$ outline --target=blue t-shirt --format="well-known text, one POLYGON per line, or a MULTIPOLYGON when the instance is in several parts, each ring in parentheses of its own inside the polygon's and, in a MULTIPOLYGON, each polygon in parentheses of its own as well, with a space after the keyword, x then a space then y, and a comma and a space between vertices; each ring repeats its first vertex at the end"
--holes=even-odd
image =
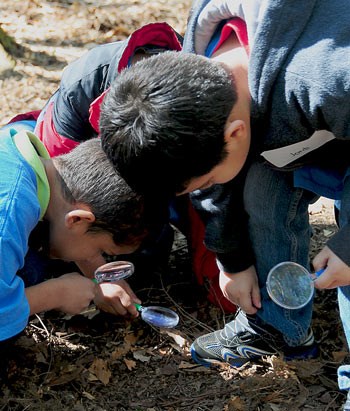
POLYGON ((29 305, 26 298, 23 280, 15 274, 24 264, 24 258, 28 250, 28 239, 31 232, 39 221, 41 209, 38 199, 36 174, 32 168, 22 156, 15 145, 11 134, 7 131, 0 131, 0 342, 21 332, 27 324, 30 311, 29 305))

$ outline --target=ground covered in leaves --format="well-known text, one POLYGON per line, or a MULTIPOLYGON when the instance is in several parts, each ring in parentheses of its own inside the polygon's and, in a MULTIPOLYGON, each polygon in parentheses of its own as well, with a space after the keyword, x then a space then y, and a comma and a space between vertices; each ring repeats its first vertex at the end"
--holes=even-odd
MULTIPOLYGON (((147 279, 134 277, 134 288, 145 305, 163 305, 174 309, 180 314, 180 323, 175 330, 161 331, 151 327, 140 319, 133 320, 115 317, 93 310, 72 318, 53 311, 34 317, 10 354, 7 380, 1 387, 0 410, 55 410, 96 411, 127 410, 154 411, 197 410, 228 411, 339 410, 345 396, 337 391, 336 369, 347 357, 346 345, 338 315, 335 291, 316 292, 313 327, 321 348, 320 359, 285 363, 282 359, 274 356, 233 370, 224 365, 219 369, 211 370, 195 365, 189 357, 189 345, 198 335, 220 328, 232 318, 205 301, 206 289, 194 284, 185 239, 177 232, 169 264, 148 273, 147 279)), ((56 89, 63 67, 93 45, 125 38, 128 34, 143 24, 154 21, 166 21, 183 34, 190 1, 160 0, 155 1, 137 0, 114 1, 110 0, 71 0, 52 1, 30 0, 17 1, 3 0, 0 5, 0 24, 21 46, 15 56, 16 66, 0 75, 1 100, 0 111, 0 124, 4 124, 16 114, 40 108, 56 89)), ((312 241, 311 256, 315 254, 335 231, 332 204, 323 200, 309 211, 314 233, 312 241)))

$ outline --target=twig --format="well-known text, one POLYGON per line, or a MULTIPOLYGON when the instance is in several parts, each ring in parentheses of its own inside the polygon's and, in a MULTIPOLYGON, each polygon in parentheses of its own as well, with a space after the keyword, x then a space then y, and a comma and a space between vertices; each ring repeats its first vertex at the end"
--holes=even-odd
MULTIPOLYGON (((53 351, 51 346, 51 342, 52 334, 50 333, 45 325, 39 315, 35 314, 35 315, 39 321, 43 328, 46 332, 47 337, 49 344, 48 344, 50 356, 50 358, 47 371, 44 378, 44 383, 45 383, 50 372, 52 367, 53 359, 53 351)), ((35 327, 34 324, 33 326, 35 327)))
POLYGON ((213 328, 208 326, 200 321, 196 319, 179 305, 170 295, 166 289, 165 289, 163 281, 161 276, 160 275, 160 280, 163 292, 165 293, 167 297, 176 307, 179 312, 181 312, 182 316, 183 316, 196 324, 201 326, 204 329, 210 332, 214 331, 214 329, 213 328))

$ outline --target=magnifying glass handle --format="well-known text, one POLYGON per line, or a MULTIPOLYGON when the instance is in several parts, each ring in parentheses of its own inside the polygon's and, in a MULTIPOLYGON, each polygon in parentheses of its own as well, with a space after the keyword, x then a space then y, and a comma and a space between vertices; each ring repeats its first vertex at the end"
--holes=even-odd
POLYGON ((317 278, 323 274, 323 273, 326 269, 326 267, 322 269, 321 269, 314 273, 316 277, 317 278))
POLYGON ((136 306, 137 311, 141 312, 142 311, 144 307, 140 304, 136 303, 134 303, 135 308, 136 306))

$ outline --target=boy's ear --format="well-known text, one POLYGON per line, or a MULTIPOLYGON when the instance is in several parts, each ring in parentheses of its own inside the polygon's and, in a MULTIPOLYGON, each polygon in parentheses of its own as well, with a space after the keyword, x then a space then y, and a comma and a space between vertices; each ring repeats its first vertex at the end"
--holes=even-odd
POLYGON ((227 123, 225 130, 225 140, 228 144, 233 138, 235 141, 239 141, 243 139, 246 139, 248 131, 246 125, 245 121, 241 120, 232 120, 227 123))
POLYGON ((95 216, 90 210, 80 209, 76 209, 69 211, 65 216, 65 223, 68 228, 70 228, 78 224, 89 224, 94 222, 95 220, 95 216))

